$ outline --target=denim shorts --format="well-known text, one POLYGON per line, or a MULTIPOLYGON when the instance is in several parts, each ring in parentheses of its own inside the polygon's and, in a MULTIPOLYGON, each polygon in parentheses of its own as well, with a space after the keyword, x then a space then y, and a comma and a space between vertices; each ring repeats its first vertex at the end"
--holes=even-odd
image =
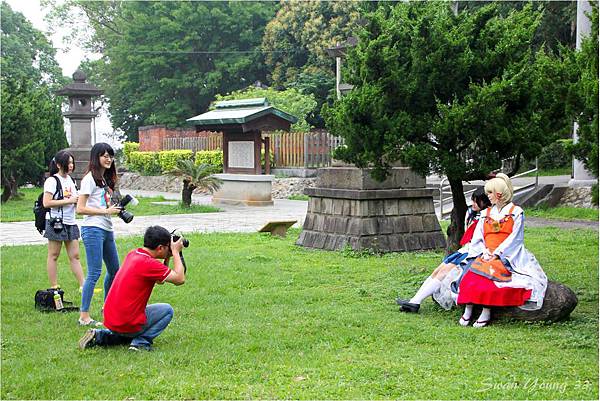
POLYGON ((79 229, 77 225, 64 225, 63 230, 59 231, 55 231, 51 225, 49 220, 46 220, 45 230, 43 236, 49 240, 58 241, 65 241, 78 240, 80 237, 80 233, 79 229))

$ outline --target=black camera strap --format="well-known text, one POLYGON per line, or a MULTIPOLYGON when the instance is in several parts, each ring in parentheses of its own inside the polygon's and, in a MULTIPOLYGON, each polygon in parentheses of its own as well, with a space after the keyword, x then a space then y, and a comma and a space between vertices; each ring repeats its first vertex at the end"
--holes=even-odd
MULTIPOLYGON (((53 196, 54 201, 55 200, 60 200, 64 199, 64 195, 63 193, 61 181, 57 175, 53 175, 56 181, 56 190, 53 196)), ((61 219, 65 219, 64 218, 63 206, 59 206, 59 208, 61 215, 61 219)), ((52 208, 49 208, 49 215, 51 219, 52 217, 52 208)))

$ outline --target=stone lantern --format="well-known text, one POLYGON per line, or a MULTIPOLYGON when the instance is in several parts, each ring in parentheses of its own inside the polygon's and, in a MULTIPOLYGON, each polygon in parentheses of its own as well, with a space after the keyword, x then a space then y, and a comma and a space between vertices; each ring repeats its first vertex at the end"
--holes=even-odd
POLYGON ((69 119, 71 128, 71 146, 67 149, 75 156, 75 170, 72 176, 79 180, 83 177, 86 168, 89 161, 89 157, 92 144, 91 141, 92 135, 91 124, 93 120, 98 114, 93 108, 92 97, 101 95, 104 91, 91 84, 86 82, 86 76, 84 72, 78 69, 73 75, 73 82, 56 91, 56 95, 68 96, 69 104, 67 111, 63 112, 63 116, 69 119))

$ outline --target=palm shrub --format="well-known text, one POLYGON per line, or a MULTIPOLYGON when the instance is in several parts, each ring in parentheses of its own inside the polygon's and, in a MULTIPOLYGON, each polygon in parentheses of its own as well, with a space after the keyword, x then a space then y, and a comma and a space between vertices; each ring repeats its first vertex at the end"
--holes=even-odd
POLYGON ((165 172, 164 175, 166 175, 183 178, 182 201, 182 205, 185 207, 190 207, 192 194, 195 189, 199 188, 204 191, 212 193, 220 188, 222 181, 219 179, 211 175, 212 171, 211 166, 204 164, 196 165, 193 160, 187 159, 182 160, 178 160, 176 166, 172 169, 165 172))

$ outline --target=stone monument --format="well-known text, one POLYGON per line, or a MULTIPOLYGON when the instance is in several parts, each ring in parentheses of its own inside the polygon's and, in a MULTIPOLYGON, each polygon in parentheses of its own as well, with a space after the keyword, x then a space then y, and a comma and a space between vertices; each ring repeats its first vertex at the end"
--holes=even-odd
POLYGON ((68 96, 69 103, 67 111, 63 112, 63 116, 69 119, 71 128, 71 145, 68 149, 73 155, 75 159, 75 170, 72 177, 80 181, 88 164, 90 152, 92 146, 91 139, 91 126, 92 120, 99 114, 93 110, 92 96, 99 96, 104 92, 92 84, 85 82, 87 77, 83 71, 77 70, 73 75, 73 82, 56 91, 57 95, 68 96))
POLYGON ((305 189, 305 193, 310 197, 305 222, 297 244, 305 247, 329 250, 340 250, 348 246, 355 250, 370 249, 379 252, 395 252, 445 248, 446 242, 434 210, 433 199, 434 190, 425 188, 425 178, 416 174, 409 167, 393 167, 390 175, 384 182, 377 182, 370 175, 371 170, 347 166, 319 169, 316 187, 305 189))

